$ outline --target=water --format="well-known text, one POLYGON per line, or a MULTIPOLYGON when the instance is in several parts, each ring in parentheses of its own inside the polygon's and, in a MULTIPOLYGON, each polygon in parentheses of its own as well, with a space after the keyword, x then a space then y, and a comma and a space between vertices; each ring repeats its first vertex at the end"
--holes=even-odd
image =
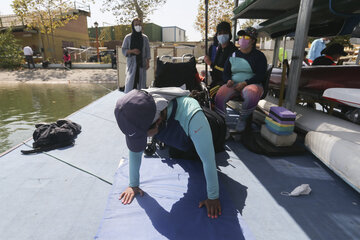
POLYGON ((53 122, 60 118, 64 118, 74 112, 106 94, 111 90, 116 89, 116 84, 89 84, 85 83, 77 84, 45 84, 13 83, 9 84, 1 83, 0 86, 0 154, 14 146, 31 137, 35 129, 34 124, 40 122, 53 122))

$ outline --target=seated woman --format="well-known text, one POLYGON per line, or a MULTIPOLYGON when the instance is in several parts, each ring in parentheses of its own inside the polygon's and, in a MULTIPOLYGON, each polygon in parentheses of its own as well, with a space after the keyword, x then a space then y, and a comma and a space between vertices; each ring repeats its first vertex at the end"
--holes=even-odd
POLYGON ((226 22, 220 22, 217 26, 216 38, 217 38, 218 45, 215 49, 215 54, 213 51, 210 56, 205 56, 204 59, 205 63, 210 66, 212 70, 211 73, 212 81, 210 85, 210 89, 214 88, 214 87, 223 85, 224 83, 223 77, 224 65, 226 61, 231 55, 237 49, 231 40, 232 36, 230 23, 226 22))
POLYGON ((321 51, 322 56, 319 57, 314 60, 312 65, 336 65, 335 61, 337 61, 339 60, 341 56, 345 56, 348 54, 344 51, 344 47, 340 44, 338 43, 335 43, 328 45, 326 48, 321 51))
POLYGON ((246 121, 255 109, 264 91, 263 85, 267 68, 267 61, 265 55, 260 51, 256 49, 257 31, 254 27, 249 27, 244 30, 240 30, 237 34, 239 37, 240 50, 235 51, 225 64, 223 78, 227 82, 219 90, 215 98, 215 110, 219 113, 225 116, 226 112, 226 102, 232 98, 241 95, 244 101, 240 113, 240 117, 235 128, 239 132, 245 131, 246 121))

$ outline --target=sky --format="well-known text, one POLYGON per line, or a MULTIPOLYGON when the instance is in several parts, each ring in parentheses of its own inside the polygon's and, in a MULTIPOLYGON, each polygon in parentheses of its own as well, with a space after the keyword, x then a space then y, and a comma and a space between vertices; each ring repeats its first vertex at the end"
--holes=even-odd
MULTIPOLYGON (((166 4, 160 7, 150 16, 150 22, 151 22, 163 27, 168 26, 176 26, 185 30, 186 31, 186 35, 190 41, 196 41, 201 40, 201 33, 194 29, 194 24, 198 9, 199 2, 203 0, 167 0, 166 4)), ((103 4, 103 0, 95 0, 95 4, 90 4, 91 17, 88 17, 88 27, 92 27, 94 22, 98 22, 100 26, 116 25, 117 22, 114 16, 109 12, 102 13, 100 10, 103 4)), ((0 15, 13 14, 12 10, 10 6, 13 0, 1 0, 1 4, 0 15)))

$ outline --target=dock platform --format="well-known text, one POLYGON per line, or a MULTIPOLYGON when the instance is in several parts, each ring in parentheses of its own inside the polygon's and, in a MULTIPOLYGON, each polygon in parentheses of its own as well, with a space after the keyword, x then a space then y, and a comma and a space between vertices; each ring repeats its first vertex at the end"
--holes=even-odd
MULTIPOLYGON (((116 100, 125 93, 114 91, 67 117, 82 126, 82 131, 78 136, 73 147, 54 150, 45 153, 29 155, 22 155, 20 150, 29 150, 33 140, 28 140, 0 157, 0 203, 0 225, 1 239, 41 240, 58 239, 93 239, 98 231, 112 186, 115 174, 121 162, 128 154, 124 136, 118 128, 113 112, 116 100)), ((311 153, 295 156, 269 157, 250 152, 240 143, 232 140, 226 142, 226 151, 216 155, 219 177, 221 182, 255 239, 274 240, 292 240, 315 239, 319 240, 344 239, 360 239, 360 195, 329 169, 311 153), (309 184, 312 190, 311 195, 296 197, 287 196, 282 192, 290 192, 296 187, 304 183, 309 184)), ((117 239, 130 239, 123 235, 117 239)))

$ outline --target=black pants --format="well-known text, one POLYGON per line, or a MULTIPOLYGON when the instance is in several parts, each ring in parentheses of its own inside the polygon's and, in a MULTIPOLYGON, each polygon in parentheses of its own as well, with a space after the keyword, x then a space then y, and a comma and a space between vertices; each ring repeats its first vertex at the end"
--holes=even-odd
POLYGON ((65 68, 68 64, 70 69, 72 68, 72 64, 71 61, 67 61, 66 63, 65 61, 65 68))
POLYGON ((27 62, 29 70, 30 68, 30 62, 33 66, 33 68, 35 68, 34 59, 33 61, 33 56, 31 55, 25 55, 25 58, 27 62))
POLYGON ((139 72, 140 68, 138 64, 136 67, 135 77, 134 82, 133 89, 137 89, 139 84, 139 78, 140 76, 139 77, 140 73, 139 72))
POLYGON ((117 68, 116 57, 112 57, 112 68, 115 69, 117 68))

